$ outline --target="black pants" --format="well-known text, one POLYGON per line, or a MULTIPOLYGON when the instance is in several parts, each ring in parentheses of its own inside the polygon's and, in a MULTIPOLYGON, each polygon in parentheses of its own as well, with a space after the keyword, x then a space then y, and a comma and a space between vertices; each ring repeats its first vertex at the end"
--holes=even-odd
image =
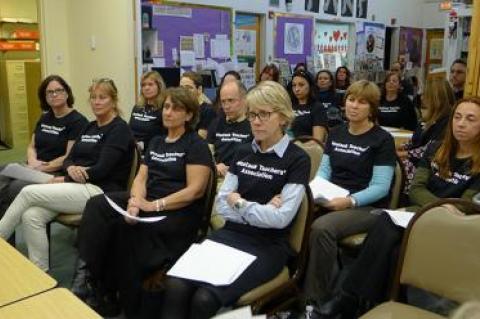
POLYGON ((398 252, 404 232, 403 228, 395 225, 387 214, 383 213, 378 218, 370 231, 359 256, 353 265, 342 286, 343 290, 347 292, 355 295, 367 301, 374 303, 378 303, 384 301, 387 296, 387 290, 391 281, 398 259, 398 252))

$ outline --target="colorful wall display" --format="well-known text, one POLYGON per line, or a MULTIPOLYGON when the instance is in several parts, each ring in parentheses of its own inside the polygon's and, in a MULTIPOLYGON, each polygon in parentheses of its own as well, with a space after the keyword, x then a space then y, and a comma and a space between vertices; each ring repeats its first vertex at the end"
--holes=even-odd
MULTIPOLYGON (((399 55, 405 56, 405 60, 407 63, 411 62, 411 67, 421 67, 422 49, 423 29, 401 27, 399 34, 399 55)), ((443 54, 443 51, 440 52, 443 54)))
POLYGON ((342 65, 346 65, 348 60, 347 57, 349 46, 349 24, 317 22, 315 26, 314 49, 315 69, 328 69, 333 70, 342 65))
POLYGON ((366 22, 357 22, 356 26, 357 28, 356 36, 357 36, 356 48, 355 69, 377 71, 383 69, 383 65, 385 46, 385 24, 366 22))
POLYGON ((289 64, 293 65, 300 62, 305 62, 307 56, 311 56, 312 52, 312 43, 313 38, 314 22, 312 17, 307 17, 295 15, 277 14, 275 17, 276 21, 275 26, 275 58, 284 58, 288 60, 289 64))

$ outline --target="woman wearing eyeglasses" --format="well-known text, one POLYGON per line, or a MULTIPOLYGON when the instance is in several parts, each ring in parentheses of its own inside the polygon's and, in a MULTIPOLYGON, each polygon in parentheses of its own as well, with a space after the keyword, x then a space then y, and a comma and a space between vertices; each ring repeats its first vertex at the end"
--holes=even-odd
POLYGON ((150 71, 142 75, 140 85, 141 83, 141 94, 138 103, 134 107, 131 114, 129 125, 136 140, 138 149, 143 153, 152 137, 156 135, 164 134, 166 130, 163 126, 162 120, 161 109, 164 99, 164 93, 166 86, 163 79, 159 73, 155 71, 150 71))
POLYGON ((291 97, 293 110, 295 117, 291 126, 291 131, 294 137, 302 136, 306 135, 311 136, 321 141, 323 141, 326 135, 328 125, 326 112, 322 105, 317 102, 315 98, 316 92, 314 80, 308 71, 300 70, 293 73, 292 84, 292 88, 291 97))
MULTIPOLYGON (((75 140, 81 131, 88 122, 86 118, 73 108, 74 98, 71 88, 63 78, 57 75, 50 75, 42 81, 38 89, 38 96, 43 113, 37 123, 29 145, 27 149, 27 166, 35 170, 49 173, 58 174, 62 167, 64 160, 68 154, 75 140)), ((23 187, 31 183, 22 180, 3 178, 0 183, 6 184, 6 188, 0 192, 0 217, 3 216, 7 208, 23 187)))
POLYGON ((230 167, 216 200, 217 210, 226 220, 225 226, 209 235, 208 239, 245 251, 258 257, 232 284, 225 286, 218 286, 171 277, 167 279, 165 296, 160 318, 210 318, 223 306, 231 306, 244 293, 276 276, 284 266, 292 252, 287 240, 289 229, 300 205, 309 176, 310 161, 306 153, 290 141, 285 132, 293 117, 289 95, 281 85, 272 81, 262 81, 248 93, 246 99, 249 110, 248 115, 254 137, 254 141, 239 148, 230 167))
POLYGON ((30 261, 46 272, 49 268, 49 243, 46 233, 46 225, 60 213, 81 213, 89 197, 108 191, 122 190, 126 188, 128 178, 131 168, 134 151, 134 141, 127 123, 119 117, 117 90, 112 80, 102 79, 93 83, 89 89, 91 109, 96 119, 88 124, 82 131, 76 140, 63 164, 64 176, 55 177, 49 184, 31 185, 24 187, 9 207, 0 221, 0 237, 7 238, 12 234, 18 224, 22 223, 30 261))

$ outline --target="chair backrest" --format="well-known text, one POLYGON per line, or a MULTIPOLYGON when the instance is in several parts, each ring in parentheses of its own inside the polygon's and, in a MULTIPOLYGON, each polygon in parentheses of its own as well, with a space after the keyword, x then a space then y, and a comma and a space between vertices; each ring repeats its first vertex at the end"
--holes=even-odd
POLYGON ((300 147, 307 153, 310 158, 311 165, 310 174, 310 182, 314 178, 320 165, 322 157, 324 151, 324 147, 322 143, 316 139, 310 136, 301 136, 294 139, 293 141, 296 145, 300 147))
MULTIPOLYGON (((439 296, 461 303, 471 300, 480 300, 480 277, 478 273, 480 262, 480 251, 478 245, 480 241, 480 215, 463 216, 453 213, 448 209, 442 206, 438 206, 421 213, 411 223, 404 238, 402 253, 399 262, 401 266, 399 284, 413 286, 433 293, 439 296)), ((393 294, 398 296, 398 283, 393 294)))
POLYGON ((138 147, 134 147, 134 153, 132 161, 132 164, 127 184, 127 189, 130 190, 137 173, 140 166, 140 156, 141 158, 140 151, 136 148, 138 147))
POLYGON ((208 181, 207 187, 205 191, 205 195, 203 196, 202 201, 203 205, 202 210, 201 224, 197 234, 197 242, 202 240, 207 234, 210 225, 210 221, 214 202, 217 190, 217 175, 215 167, 212 167, 210 175, 208 181))
POLYGON ((308 239, 311 225, 313 221, 313 199, 309 185, 307 186, 301 203, 290 230, 289 243, 291 247, 298 255, 293 266, 296 272, 301 271, 302 273, 306 263, 308 249, 308 239))
POLYGON ((394 209, 398 208, 402 191, 404 188, 406 178, 405 173, 404 167, 402 162, 397 156, 396 163, 396 164, 394 172, 394 178, 390 191, 390 198, 389 207, 390 209, 394 209))

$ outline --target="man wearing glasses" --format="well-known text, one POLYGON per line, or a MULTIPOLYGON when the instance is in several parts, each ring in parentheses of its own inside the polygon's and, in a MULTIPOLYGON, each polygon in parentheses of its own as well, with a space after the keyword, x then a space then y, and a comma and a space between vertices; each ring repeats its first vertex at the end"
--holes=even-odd
POLYGON ((215 157, 218 176, 223 178, 227 174, 230 163, 238 146, 244 143, 252 141, 251 127, 246 116, 246 106, 245 102, 246 88, 241 82, 237 81, 229 81, 224 83, 220 90, 220 97, 223 113, 216 118, 209 127, 207 140, 213 152, 215 157))

